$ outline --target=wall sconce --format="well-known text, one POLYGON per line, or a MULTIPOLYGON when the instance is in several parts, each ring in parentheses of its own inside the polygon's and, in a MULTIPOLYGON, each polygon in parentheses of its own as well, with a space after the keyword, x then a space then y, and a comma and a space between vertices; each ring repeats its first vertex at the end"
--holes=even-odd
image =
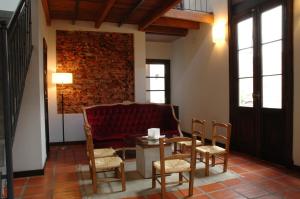
POLYGON ((216 21, 213 25, 212 32, 212 36, 213 42, 217 44, 218 43, 223 43, 225 41, 226 33, 226 24, 225 20, 218 20, 220 21, 216 21))

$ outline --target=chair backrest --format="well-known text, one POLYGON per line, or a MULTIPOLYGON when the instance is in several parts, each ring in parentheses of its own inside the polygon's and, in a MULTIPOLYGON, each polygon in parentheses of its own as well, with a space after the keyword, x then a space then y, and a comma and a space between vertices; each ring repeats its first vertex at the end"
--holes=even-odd
POLYGON ((194 135, 193 134, 192 138, 186 137, 181 137, 165 138, 161 138, 159 139, 160 149, 160 158, 161 170, 164 174, 165 170, 165 162, 166 160, 179 159, 186 159, 190 158, 191 160, 191 168, 195 168, 196 162, 195 154, 196 142, 196 136, 194 135), (191 151, 190 151, 183 153, 172 153, 171 155, 167 156, 165 154, 165 145, 168 144, 172 144, 180 142, 182 142, 183 141, 192 141, 191 151))
POLYGON ((192 118, 192 134, 196 135, 196 136, 201 138, 202 143, 205 144, 206 128, 206 120, 199 120, 195 118, 192 118))
POLYGON ((212 121, 212 144, 215 145, 217 144, 215 143, 219 140, 223 141, 224 142, 227 153, 229 150, 230 143, 231 131, 231 124, 229 123, 219 123, 215 121, 212 121), (225 133, 225 137, 224 135, 225 133))

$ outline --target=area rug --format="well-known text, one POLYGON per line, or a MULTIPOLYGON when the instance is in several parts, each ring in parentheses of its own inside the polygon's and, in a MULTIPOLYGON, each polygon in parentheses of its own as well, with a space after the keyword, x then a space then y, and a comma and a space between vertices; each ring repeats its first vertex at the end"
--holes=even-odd
MULTIPOLYGON (((106 183, 98 184, 98 193, 94 195, 92 188, 92 182, 90 178, 89 170, 88 165, 78 165, 79 184, 80 184, 81 193, 84 199, 113 199, 148 195, 160 192, 160 186, 157 182, 157 188, 152 190, 151 186, 152 184, 151 179, 144 179, 136 170, 136 161, 129 161, 125 163, 126 179, 126 191, 121 193, 121 183, 119 182, 106 183)), ((204 163, 197 163, 197 168, 195 178, 194 187, 213 183, 239 177, 239 175, 230 171, 223 173, 223 169, 222 165, 218 165, 210 168, 210 175, 207 177, 204 176, 204 163)), ((183 185, 175 185, 167 186, 167 191, 176 191, 179 189, 183 189, 188 188, 188 183, 184 183, 183 185)), ((167 177, 167 181, 174 181, 178 180, 178 174, 173 174, 167 177)), ((104 174, 98 174, 99 179, 104 176, 109 177, 114 174, 109 172, 104 174)), ((188 177, 188 173, 184 175, 188 177)))

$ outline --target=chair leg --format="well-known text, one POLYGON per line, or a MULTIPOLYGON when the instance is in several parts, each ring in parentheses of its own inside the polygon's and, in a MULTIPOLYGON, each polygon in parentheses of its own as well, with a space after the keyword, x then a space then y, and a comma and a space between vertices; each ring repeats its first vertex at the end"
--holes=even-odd
POLYGON ((177 148, 177 143, 174 143, 174 153, 175 153, 179 152, 177 151, 178 149, 177 150, 178 146, 177 148))
POLYGON ((156 188, 156 170, 154 166, 154 163, 152 163, 152 188, 156 188))
MULTIPOLYGON (((200 151, 199 154, 199 160, 200 162, 204 162, 203 159, 203 155, 200 151)), ((197 156, 197 150, 196 152, 196 158, 197 156)))
POLYGON ((92 168, 89 168, 90 176, 91 180, 93 177, 93 173, 92 168))
POLYGON ((215 159, 216 159, 214 154, 213 156, 212 154, 212 167, 216 166, 215 165, 215 159))
POLYGON ((182 172, 179 172, 179 185, 182 185, 183 184, 182 180, 183 182, 183 176, 182 172))
POLYGON ((124 162, 122 162, 120 166, 120 170, 122 185, 122 190, 123 192, 126 191, 126 182, 125 175, 124 162))
POLYGON ((166 178, 165 174, 161 174, 161 198, 164 199, 166 198, 166 178))
POLYGON ((92 171, 92 180, 93 192, 96 193, 97 193, 97 178, 96 173, 92 171))
POLYGON ((186 148, 184 144, 183 143, 181 153, 185 153, 186 148))
POLYGON ((119 168, 116 168, 115 171, 115 178, 120 178, 120 175, 119 168))
POLYGON ((228 155, 227 152, 224 156, 224 165, 223 172, 227 172, 228 164, 228 155))
POLYGON ((194 173, 195 172, 191 171, 188 173, 190 174, 189 179, 189 196, 191 197, 193 195, 193 191, 194 179, 194 173))
POLYGON ((207 151, 205 154, 205 176, 209 176, 209 154, 207 151))

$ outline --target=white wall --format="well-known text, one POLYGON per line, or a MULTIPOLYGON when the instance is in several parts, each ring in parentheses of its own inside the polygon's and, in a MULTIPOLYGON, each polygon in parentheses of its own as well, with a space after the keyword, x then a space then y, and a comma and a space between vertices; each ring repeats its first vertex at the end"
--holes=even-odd
MULTIPOLYGON (((88 22, 77 21, 76 25, 72 25, 70 21, 63 21, 59 20, 57 21, 52 21, 51 27, 49 27, 48 32, 47 45, 48 43, 48 73, 49 75, 48 80, 49 108, 50 142, 62 142, 62 124, 61 115, 57 114, 56 85, 51 84, 51 74, 56 71, 56 30, 65 30, 90 31, 113 32, 134 33, 134 52, 135 60, 134 58, 135 76, 135 101, 140 102, 145 102, 145 61, 146 57, 145 52, 145 33, 137 30, 137 26, 127 25, 123 25, 120 29, 117 24, 107 23, 102 24, 100 29, 94 29, 94 23, 88 22)), ((77 141, 85 139, 83 129, 83 119, 82 114, 66 114, 65 117, 65 141, 77 141)))
POLYGON ((171 43, 161 42, 152 42, 148 41, 147 43, 146 41, 146 58, 149 59, 170 59, 171 57, 171 47, 172 47, 171 43))
MULTIPOLYGON (((220 44, 213 44, 211 33, 212 26, 202 24, 199 30, 190 30, 187 36, 175 41, 172 45, 172 54, 171 63, 172 67, 171 78, 171 91, 172 103, 179 106, 180 118, 182 129, 185 131, 190 131, 192 117, 196 117, 202 119, 206 119, 210 125, 211 120, 216 120, 225 122, 229 121, 229 55, 227 42, 220 44)), ((216 21, 222 19, 227 21, 227 0, 210 0, 214 11, 216 21)))
POLYGON ((44 103, 43 88, 43 63, 42 32, 41 30, 44 29, 41 4, 39 0, 32 0, 32 40, 34 48, 33 49, 31 61, 28 72, 25 87, 18 123, 13 148, 13 161, 14 171, 22 171, 43 169, 46 158, 45 135, 44 103))
POLYGON ((294 157, 294 162, 295 164, 300 166, 300 124, 299 120, 300 116, 300 55, 299 57, 300 51, 300 1, 298 0, 294 0, 294 135, 293 139, 294 141, 293 145, 294 157))
POLYGON ((21 0, 0 0, 0 10, 11 11, 15 11, 20 1, 21 0))

